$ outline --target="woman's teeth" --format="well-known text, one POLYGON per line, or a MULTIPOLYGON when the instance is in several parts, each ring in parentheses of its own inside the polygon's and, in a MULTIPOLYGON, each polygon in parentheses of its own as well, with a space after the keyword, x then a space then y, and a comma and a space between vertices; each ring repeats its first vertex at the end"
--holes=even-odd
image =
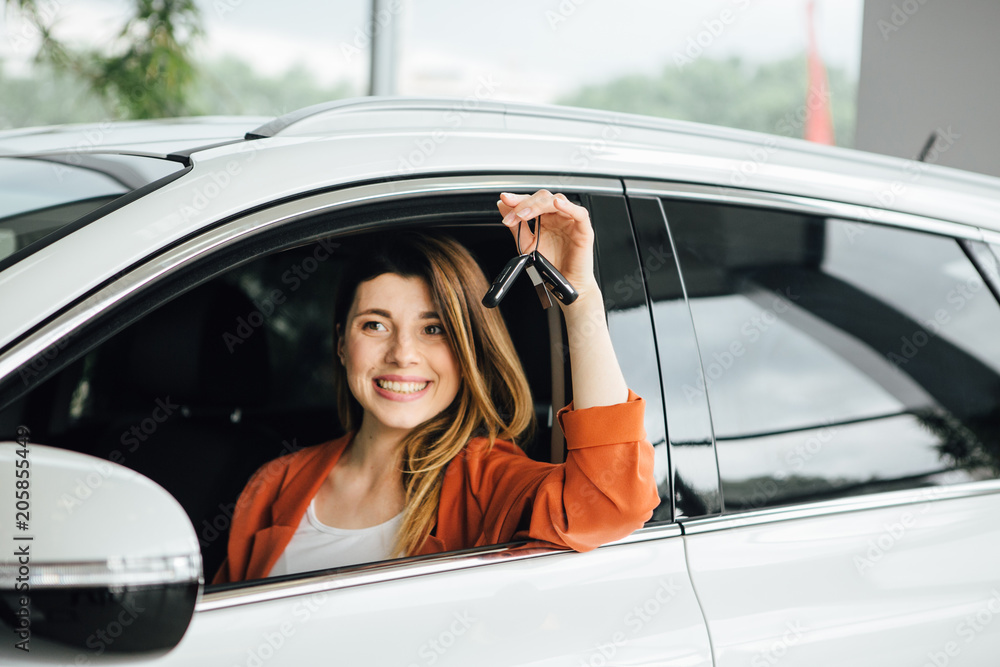
POLYGON ((382 388, 388 390, 398 393, 414 393, 422 390, 430 383, 426 382, 421 383, 413 382, 402 382, 388 381, 380 379, 376 379, 376 383, 382 388))

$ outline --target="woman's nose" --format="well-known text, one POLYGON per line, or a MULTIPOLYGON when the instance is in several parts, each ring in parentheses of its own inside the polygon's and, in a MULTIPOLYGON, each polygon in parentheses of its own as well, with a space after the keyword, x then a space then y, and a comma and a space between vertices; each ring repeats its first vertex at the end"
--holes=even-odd
POLYGON ((389 361, 392 361, 402 366, 407 365, 416 361, 418 356, 415 339, 406 332, 395 335, 389 348, 387 357, 389 361))

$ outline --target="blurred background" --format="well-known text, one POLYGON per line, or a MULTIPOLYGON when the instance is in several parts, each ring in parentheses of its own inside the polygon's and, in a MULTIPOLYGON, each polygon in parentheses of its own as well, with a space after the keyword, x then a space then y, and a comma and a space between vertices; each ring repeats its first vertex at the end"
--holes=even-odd
POLYGON ((214 114, 278 115, 313 103, 374 93, 537 102, 615 110, 740 128, 914 158, 935 141, 950 148, 929 160, 1000 176, 1000 134, 993 119, 1000 100, 999 47, 989 34, 1000 22, 1000 2, 983 0, 706 0, 699 2, 560 0, 509 0, 503 3, 432 0, 286 0, 280 4, 255 0, 0 0, 5 4, 0 26, 0 129, 81 121, 214 114))

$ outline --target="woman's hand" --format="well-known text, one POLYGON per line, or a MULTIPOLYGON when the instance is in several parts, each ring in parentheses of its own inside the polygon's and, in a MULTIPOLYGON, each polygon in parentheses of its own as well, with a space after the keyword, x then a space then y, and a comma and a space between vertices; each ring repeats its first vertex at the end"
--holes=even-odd
POLYGON ((594 271, 593 260, 594 233, 587 209, 572 203, 562 194, 553 194, 545 189, 530 195, 502 193, 497 204, 504 223, 517 241, 520 221, 520 253, 529 252, 535 248, 536 234, 530 231, 528 221, 535 217, 539 241, 538 251, 555 266, 580 294, 578 301, 599 293, 594 271))

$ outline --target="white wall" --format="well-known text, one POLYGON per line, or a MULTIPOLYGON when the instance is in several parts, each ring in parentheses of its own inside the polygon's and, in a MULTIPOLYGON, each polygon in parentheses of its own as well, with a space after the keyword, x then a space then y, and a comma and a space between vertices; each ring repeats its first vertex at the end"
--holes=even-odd
POLYGON ((909 159, 917 156, 931 132, 938 128, 952 137, 950 141, 939 140, 935 159, 929 160, 947 166, 1000 176, 1000 4, 1000 0, 865 0, 858 102, 856 148, 909 159))

